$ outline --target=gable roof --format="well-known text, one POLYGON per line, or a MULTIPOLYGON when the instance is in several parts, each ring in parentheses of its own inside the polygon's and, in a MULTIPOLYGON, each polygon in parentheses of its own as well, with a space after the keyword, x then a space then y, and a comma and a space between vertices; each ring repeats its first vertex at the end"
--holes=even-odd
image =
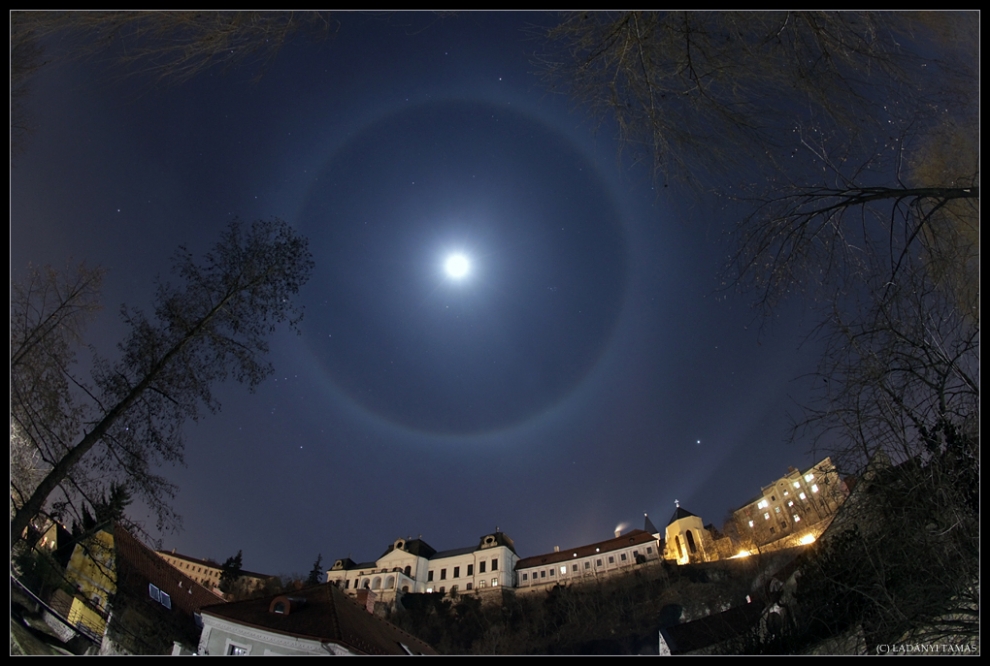
POLYGON ((222 602, 222 597, 204 587, 169 563, 141 542, 120 525, 116 524, 113 530, 116 556, 118 587, 124 586, 137 595, 148 596, 148 583, 153 584, 170 597, 172 606, 190 617, 202 607, 222 602))
POLYGON ((667 525, 669 526, 678 520, 688 517, 697 517, 696 515, 678 506, 676 509, 667 525))
POLYGON ((290 593, 291 599, 305 601, 286 615, 270 612, 271 602, 282 594, 257 599, 211 606, 202 610, 203 616, 212 616, 246 626, 292 637, 336 643, 356 652, 372 655, 407 654, 402 645, 407 646, 414 653, 434 655, 436 651, 425 642, 370 613, 330 582, 290 593))
POLYGON ((535 567, 585 557, 617 550, 631 546, 656 542, 653 535, 643 530, 635 529, 627 533, 615 538, 604 541, 565 550, 520 559, 516 564, 515 569, 520 570, 526 568, 535 567))

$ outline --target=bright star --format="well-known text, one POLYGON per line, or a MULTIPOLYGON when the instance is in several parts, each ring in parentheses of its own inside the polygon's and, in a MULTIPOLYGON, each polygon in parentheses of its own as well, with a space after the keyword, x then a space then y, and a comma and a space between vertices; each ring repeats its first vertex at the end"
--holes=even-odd
POLYGON ((467 275, 470 269, 470 265, 467 257, 462 254, 452 254, 446 260, 444 265, 447 275, 454 279, 460 279, 467 275))

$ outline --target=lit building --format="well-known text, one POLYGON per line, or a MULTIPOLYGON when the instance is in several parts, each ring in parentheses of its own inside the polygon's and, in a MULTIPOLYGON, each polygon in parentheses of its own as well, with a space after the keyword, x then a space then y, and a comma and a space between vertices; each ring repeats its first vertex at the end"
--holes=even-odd
POLYGON ((711 536, 704 526, 701 518, 681 507, 675 502, 676 506, 675 511, 665 529, 665 540, 666 546, 664 558, 670 560, 674 560, 680 565, 692 563, 709 561, 708 551, 710 548, 711 536))
POLYGON ((787 475, 762 488, 761 493, 741 508, 733 512, 733 520, 738 538, 746 545, 762 546, 787 537, 813 531, 820 533, 822 521, 830 521, 848 494, 848 490, 830 459, 826 458, 803 472, 791 467, 787 475))
POLYGON ((661 549, 657 536, 646 530, 637 529, 621 535, 617 533, 613 539, 562 550, 558 548, 553 552, 520 559, 515 566, 517 591, 523 591, 594 580, 600 577, 629 572, 634 566, 659 561, 661 549))
POLYGON ((504 533, 496 532, 482 537, 477 546, 438 552, 421 539, 396 539, 377 560, 357 563, 348 558, 337 560, 327 573, 327 580, 346 592, 356 595, 359 590, 367 589, 375 592, 379 600, 391 604, 398 593, 452 593, 479 592, 494 588, 515 587, 514 568, 518 559, 512 540, 504 533))

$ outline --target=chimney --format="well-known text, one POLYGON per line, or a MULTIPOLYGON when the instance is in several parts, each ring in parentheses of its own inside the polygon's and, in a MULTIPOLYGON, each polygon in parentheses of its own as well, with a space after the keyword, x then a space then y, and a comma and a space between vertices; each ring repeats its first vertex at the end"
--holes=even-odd
POLYGON ((614 532, 615 538, 619 538, 621 533, 621 528, 619 528, 617 527, 614 532))
POLYGON ((559 553, 560 551, 559 546, 554 546, 554 551, 555 553, 559 553))

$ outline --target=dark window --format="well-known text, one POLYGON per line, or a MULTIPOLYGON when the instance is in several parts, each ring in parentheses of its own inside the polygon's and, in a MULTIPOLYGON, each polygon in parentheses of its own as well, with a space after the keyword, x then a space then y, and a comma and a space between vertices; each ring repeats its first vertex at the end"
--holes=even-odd
POLYGON ((599 557, 599 559, 596 559, 596 566, 601 567, 602 565, 602 561, 599 557))
POLYGON ((686 537, 691 554, 692 553, 696 553, 696 546, 693 534, 689 529, 686 533, 686 537))
POLYGON ((614 556, 609 556, 608 560, 610 564, 614 564, 614 556))
POLYGON ((646 552, 649 554, 653 553, 652 552, 652 547, 647 547, 646 552))
POLYGON ((170 597, 167 593, 161 592, 161 602, 166 608, 171 609, 171 601, 170 597))
POLYGON ((577 572, 578 570, 578 566, 577 564, 573 564, 572 567, 572 572, 577 572))
POLYGON ((523 573, 522 576, 522 580, 524 581, 528 580, 528 575, 527 573, 523 573))
POLYGON ((429 571, 428 572, 428 581, 433 581, 434 579, 434 572, 435 571, 431 570, 429 571))
POLYGON ((410 576, 411 574, 411 566, 407 565, 404 570, 404 572, 406 576, 410 576))
POLYGON ((621 553, 620 556, 621 561, 627 561, 627 556, 625 553, 621 553))
POLYGON ((467 576, 472 576, 473 574, 473 564, 469 564, 468 566, 467 564, 467 576))
POLYGON ((440 580, 444 580, 446 579, 447 569, 443 567, 440 571, 440 580))
POLYGON ((540 576, 541 578, 545 578, 546 576, 546 571, 544 570, 540 572, 540 576))
POLYGON ((498 560, 497 558, 493 558, 491 562, 492 566, 491 569, 494 573, 498 568, 498 560))
POLYGON ((554 577, 555 573, 555 569, 551 568, 549 571, 549 573, 550 577, 554 577))
POLYGON ((453 578, 458 578, 460 575, 460 567, 458 566, 459 567, 454 567, 453 572, 453 578))
POLYGON ((275 613, 280 614, 285 614, 285 602, 280 601, 275 604, 273 609, 275 613))
POLYGON ((481 561, 480 563, 479 561, 479 573, 485 573, 486 569, 486 563, 485 561, 481 561))
POLYGON ((587 570, 588 569, 590 569, 590 562, 586 561, 584 564, 584 568, 587 570))
POLYGON ((470 582, 466 584, 466 589, 468 590, 472 590, 473 586, 473 583, 470 582))

